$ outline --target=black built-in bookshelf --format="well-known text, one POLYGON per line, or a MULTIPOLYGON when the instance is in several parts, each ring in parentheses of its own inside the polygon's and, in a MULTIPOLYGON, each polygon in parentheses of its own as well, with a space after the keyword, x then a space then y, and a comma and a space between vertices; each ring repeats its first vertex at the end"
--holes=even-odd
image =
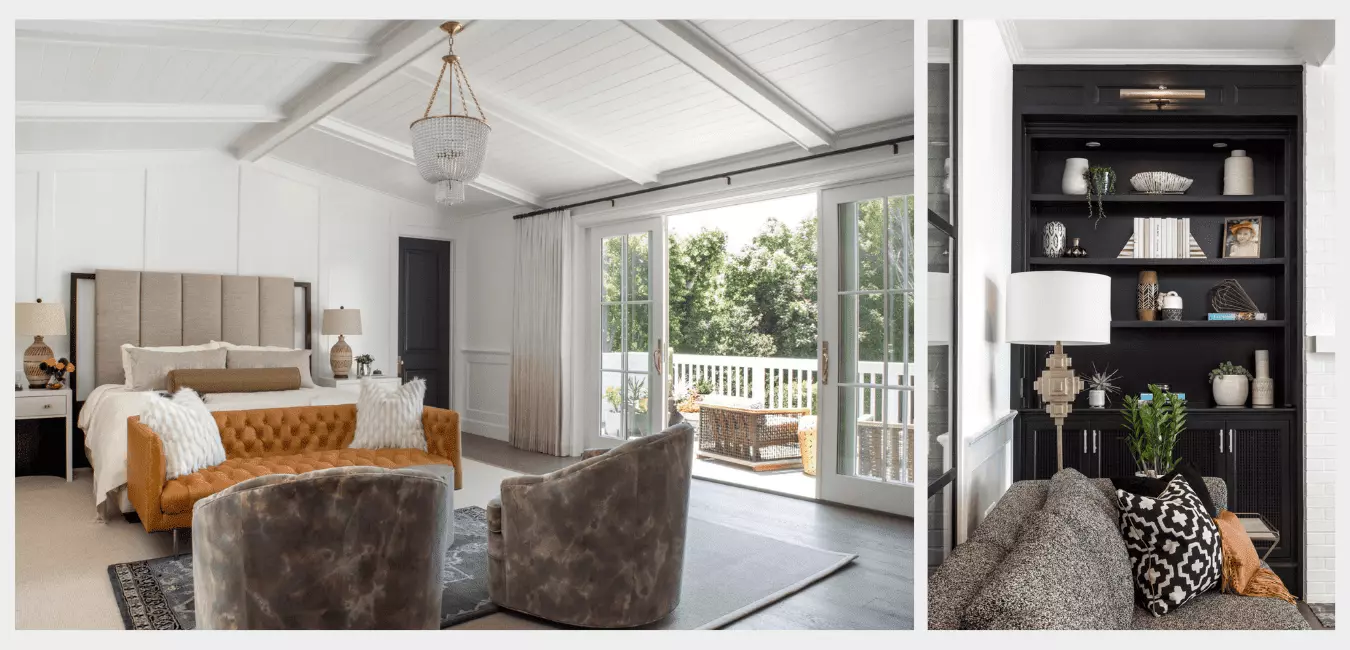
MULTIPOLYGON (((1085 375, 1095 366, 1119 370, 1124 392, 1137 395, 1153 382, 1186 394, 1192 417, 1179 445, 1179 455, 1228 483, 1230 510, 1262 513, 1279 528, 1283 537, 1270 562, 1296 595, 1303 592, 1303 481, 1302 224, 1302 69, 1288 66, 1016 66, 1015 71, 1012 271, 1065 270, 1099 273, 1111 277, 1111 344, 1066 348, 1075 369, 1085 375), (1213 404, 1207 373, 1226 360, 1254 370, 1254 352, 1268 349, 1275 386, 1275 409, 1219 408, 1213 404), (1133 217, 1187 217, 1205 259, 1122 259, 1117 257, 1134 231, 1133 217), (1060 185, 1066 158, 1087 158, 1092 166, 1109 166, 1117 173, 1116 194, 1104 198, 1105 219, 1094 225, 1085 196, 1063 196, 1060 185), (1140 270, 1157 271, 1160 292, 1177 291, 1184 300, 1182 322, 1137 320, 1136 290, 1140 270), (1236 279, 1268 317, 1266 321, 1210 322, 1211 287, 1226 279, 1236 279), (1223 259, 1220 248, 1224 218, 1262 217, 1261 259, 1223 259), (1161 110, 1118 99, 1119 88, 1157 88, 1205 88, 1206 98, 1161 110), (1235 149, 1244 149, 1254 164, 1254 195, 1223 196, 1223 161, 1235 149), (1129 178, 1143 171, 1169 171, 1195 180, 1183 195, 1134 194, 1129 178), (1090 254, 1086 259, 1044 257, 1042 227, 1052 220, 1066 224, 1068 241, 1078 238, 1090 254)), ((1020 413, 1015 442, 1015 478, 1048 479, 1055 471, 1055 429, 1033 388, 1050 348, 1012 346, 1012 407, 1020 413)), ((1064 429, 1064 463, 1092 477, 1111 478, 1134 473, 1116 397, 1105 410, 1089 409, 1084 391, 1064 429)))

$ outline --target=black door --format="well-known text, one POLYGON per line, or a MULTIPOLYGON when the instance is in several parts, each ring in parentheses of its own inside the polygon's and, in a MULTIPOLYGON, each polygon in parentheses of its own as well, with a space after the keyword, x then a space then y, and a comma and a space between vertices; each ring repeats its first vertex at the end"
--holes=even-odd
POLYGON ((398 352, 403 364, 404 381, 420 378, 427 382, 425 405, 443 408, 449 408, 451 338, 450 321, 450 242, 400 237, 399 246, 398 352))
POLYGON ((1298 541, 1289 483, 1286 474, 1289 470, 1289 439, 1291 427, 1287 420, 1265 419, 1230 418, 1227 423, 1230 431, 1228 444, 1232 450, 1233 472, 1229 487, 1229 509, 1235 512, 1255 512, 1264 516, 1281 532, 1281 543, 1271 554, 1270 560, 1290 558, 1293 547, 1298 541))
POLYGON ((1227 487, 1230 503, 1232 496, 1232 483, 1230 478, 1231 452, 1227 438, 1225 422, 1223 418, 1201 416, 1188 418, 1186 430, 1179 436, 1173 457, 1192 463, 1203 477, 1214 477, 1223 479, 1227 487))

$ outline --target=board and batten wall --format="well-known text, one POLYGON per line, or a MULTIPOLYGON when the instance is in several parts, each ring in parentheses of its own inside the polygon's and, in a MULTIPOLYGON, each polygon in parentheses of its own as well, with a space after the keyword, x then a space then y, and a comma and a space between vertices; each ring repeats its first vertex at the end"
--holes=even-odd
MULTIPOLYGON (((362 309, 362 335, 347 337, 355 353, 375 356, 375 368, 395 373, 397 313, 397 237, 455 238, 455 222, 430 205, 418 204, 272 158, 247 164, 218 151, 58 154, 18 154, 16 169, 15 301, 69 301, 69 274, 100 268, 284 276, 312 283, 314 375, 331 376, 327 355, 336 338, 318 335, 323 308, 342 306, 362 309)), ((68 355, 70 337, 46 337, 57 356, 68 355)), ((32 342, 17 336, 15 369, 20 370, 22 351, 32 342)), ((94 387, 80 382, 82 396, 94 387)), ((79 369, 82 377, 93 369, 79 369)))
POLYGON ((463 400, 462 429, 476 434, 504 441, 509 439, 509 401, 512 337, 512 304, 514 289, 515 244, 512 211, 503 211, 461 221, 464 265, 472 271, 456 304, 465 317, 460 369, 463 400))

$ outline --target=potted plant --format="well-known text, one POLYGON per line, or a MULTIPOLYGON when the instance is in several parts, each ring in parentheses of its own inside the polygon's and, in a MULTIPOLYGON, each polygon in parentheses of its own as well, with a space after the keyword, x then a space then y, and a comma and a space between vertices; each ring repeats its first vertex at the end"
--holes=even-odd
POLYGON ((1100 220, 1104 218, 1105 214, 1102 197, 1115 192, 1115 185, 1116 175, 1113 169, 1109 167, 1090 167, 1084 174, 1084 178, 1087 184, 1087 197, 1089 208, 1089 218, 1094 219, 1094 229, 1098 225, 1100 220))
POLYGON ((1172 457, 1179 436, 1184 432, 1186 424, 1186 401, 1177 394, 1165 391, 1159 385, 1149 384, 1150 399, 1141 399, 1132 395, 1125 396, 1123 414, 1129 435, 1126 442, 1140 474, 1156 478, 1173 470, 1180 459, 1172 457))
POLYGON ((639 437, 646 436, 650 430, 650 424, 648 415, 648 396, 646 382, 637 378, 629 378, 627 389, 630 437, 639 437))
POLYGON ((370 367, 373 363, 374 359, 370 354, 363 354, 353 359, 358 365, 357 377, 365 377, 370 375, 370 367))
POLYGON ((604 434, 613 437, 618 437, 620 433, 620 424, 622 420, 622 390, 616 386, 607 386, 604 390, 604 399, 608 407, 603 415, 604 425, 604 434))
POLYGON ((1092 374, 1084 378, 1089 387, 1089 407, 1096 409, 1102 409, 1106 407, 1109 396, 1119 394, 1122 390, 1114 384, 1119 378, 1119 372, 1115 370, 1098 370, 1094 364, 1092 374))
POLYGON ((1249 392, 1249 387, 1252 376, 1245 368, 1225 361, 1218 368, 1211 370, 1209 377, 1212 388, 1215 404, 1222 407, 1241 407, 1245 405, 1249 392))

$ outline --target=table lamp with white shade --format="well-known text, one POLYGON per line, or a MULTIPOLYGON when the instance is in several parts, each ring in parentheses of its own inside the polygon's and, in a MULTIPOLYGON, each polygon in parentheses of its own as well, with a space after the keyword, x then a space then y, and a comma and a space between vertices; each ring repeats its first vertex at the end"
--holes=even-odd
POLYGON ((1046 411, 1056 423, 1058 468, 1063 469, 1062 424, 1071 411, 1074 399, 1083 388, 1083 381, 1071 367, 1071 360, 1064 352, 1064 346, 1110 344, 1110 277, 1101 274, 1061 271, 1032 271, 1012 274, 1009 279, 1007 297, 1007 325, 1006 338, 1009 343, 1029 345, 1054 345, 1054 351, 1047 359, 1045 369, 1034 385, 1045 404, 1046 411))
POLYGON ((65 313, 63 307, 58 303, 46 303, 39 299, 33 303, 15 303, 15 333, 19 336, 34 336, 33 343, 24 351, 23 362, 24 372, 30 388, 43 388, 47 384, 48 376, 40 367, 41 363, 53 357, 53 351, 44 341, 43 336, 63 336, 67 334, 65 313))
POLYGON ((324 309, 321 330, 323 335, 338 335, 338 340, 330 350, 330 364, 335 378, 342 379, 347 378, 353 361, 352 349, 345 341, 344 335, 358 335, 362 333, 359 309, 347 310, 341 306, 337 309, 324 309))

